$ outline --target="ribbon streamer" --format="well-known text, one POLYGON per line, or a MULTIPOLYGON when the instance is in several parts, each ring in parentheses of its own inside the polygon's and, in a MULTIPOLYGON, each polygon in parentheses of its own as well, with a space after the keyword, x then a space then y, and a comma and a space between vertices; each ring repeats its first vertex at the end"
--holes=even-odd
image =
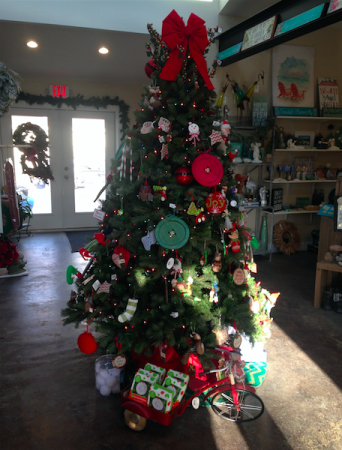
POLYGON ((169 81, 175 81, 177 78, 177 74, 181 71, 183 60, 186 54, 188 48, 206 85, 209 90, 214 90, 214 87, 210 80, 208 75, 206 61, 204 57, 204 52, 209 43, 207 36, 207 31, 204 25, 206 22, 196 15, 191 13, 186 26, 181 18, 174 9, 163 21, 162 34, 162 39, 170 49, 171 53, 162 70, 159 78, 169 81))

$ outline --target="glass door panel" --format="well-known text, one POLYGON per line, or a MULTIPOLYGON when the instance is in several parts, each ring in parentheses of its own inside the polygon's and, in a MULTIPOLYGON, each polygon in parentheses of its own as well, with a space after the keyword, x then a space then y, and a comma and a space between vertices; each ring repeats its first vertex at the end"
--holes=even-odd
MULTIPOLYGON (((27 174, 23 174, 22 171, 21 161, 22 151, 15 147, 13 150, 13 154, 16 186, 18 193, 23 196, 23 198, 27 197, 27 201, 31 206, 33 214, 51 214, 52 210, 51 201, 51 185, 35 178, 31 182, 30 178, 27 174)), ((34 116, 12 115, 12 133, 16 130, 19 125, 29 122, 36 125, 40 126, 49 137, 48 117, 44 116, 34 116)), ((27 162, 27 166, 32 166, 33 162, 27 162)), ((29 142, 30 135, 26 137, 26 142, 29 142)), ((46 153, 50 156, 49 148, 46 153)))
POLYGON ((95 203, 94 200, 97 194, 106 183, 106 144, 105 119, 79 118, 72 118, 72 140, 73 160, 74 182, 75 213, 93 212, 100 199, 105 199, 105 192, 102 193, 99 200, 95 203))

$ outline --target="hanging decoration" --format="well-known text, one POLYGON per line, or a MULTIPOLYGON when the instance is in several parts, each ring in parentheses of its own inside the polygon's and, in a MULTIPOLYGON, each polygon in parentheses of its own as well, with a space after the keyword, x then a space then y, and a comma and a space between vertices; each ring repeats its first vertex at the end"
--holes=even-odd
POLYGON ((54 179, 48 160, 49 157, 47 153, 48 145, 48 138, 44 130, 40 127, 29 122, 27 122, 18 126, 13 135, 13 145, 23 145, 27 144, 29 148, 20 148, 18 149, 24 153, 21 156, 21 162, 23 173, 29 175, 31 179, 34 178, 38 178, 48 184, 49 180, 54 180, 54 179), (30 166, 26 165, 29 161, 30 166))
POLYGON ((223 139, 220 131, 218 131, 212 130, 212 132, 210 136, 209 136, 211 140, 211 145, 215 145, 214 144, 219 142, 223 142, 223 139))
POLYGON ((213 214, 220 214, 226 209, 227 205, 226 199, 222 194, 222 193, 217 191, 215 186, 214 192, 210 193, 206 198, 206 200, 205 205, 208 211, 213 214))
POLYGON ((148 231, 147 235, 142 238, 141 239, 142 242, 145 250, 150 251, 152 245, 156 244, 157 240, 156 242, 155 232, 153 229, 152 231, 148 231))
POLYGON ((233 280, 236 285, 241 285, 245 283, 245 274, 243 269, 239 268, 236 268, 233 274, 233 280))
POLYGON ((127 267, 129 259, 130 259, 130 254, 128 250, 123 246, 121 245, 117 245, 114 249, 112 257, 113 262, 119 267, 119 268, 124 269, 127 267))
POLYGON ((153 196, 151 191, 151 187, 147 184, 147 180, 145 180, 145 183, 140 186, 140 190, 139 195, 141 200, 144 201, 151 201, 153 200, 153 196))
POLYGON ((182 186, 186 186, 192 183, 194 177, 193 176, 190 168, 185 166, 181 166, 175 171, 174 175, 176 180, 178 184, 182 186))
POLYGON ((193 162, 192 167, 192 171, 193 175, 197 182, 204 186, 214 186, 220 183, 222 179, 223 175, 223 167, 221 161, 215 156, 208 153, 210 150, 198 156, 197 156, 193 162))
POLYGON ((161 160, 163 160, 169 153, 168 149, 168 145, 166 144, 162 144, 161 155, 161 160))
POLYGON ((200 139, 199 138, 200 130, 199 132, 199 127, 197 124, 190 122, 189 123, 188 129, 189 131, 189 136, 190 136, 189 140, 192 141, 193 141, 193 145, 196 146, 200 139))
POLYGON ((153 123, 154 122, 149 121, 144 123, 143 124, 143 125, 140 131, 141 131, 141 134, 147 134, 152 132, 154 128, 153 123))
POLYGON ((222 254, 217 251, 216 251, 214 256, 214 260, 212 264, 212 270, 217 273, 218 272, 222 269, 221 255, 222 254))
POLYGON ((97 344, 94 337, 88 330, 88 323, 87 326, 87 331, 86 331, 80 335, 77 342, 80 350, 84 353, 89 355, 94 353, 95 352, 97 348, 97 344))
POLYGON ((189 238, 190 234, 189 228, 185 222, 181 219, 173 215, 169 215, 163 220, 159 222, 155 230, 156 239, 159 245, 165 248, 170 249, 176 249, 180 248, 186 244, 189 238))
POLYGON ((31 105, 35 104, 42 105, 46 103, 59 108, 64 104, 76 110, 78 106, 86 106, 93 107, 97 109, 102 108, 107 108, 107 106, 119 106, 119 113, 122 135, 122 140, 125 135, 125 131, 128 127, 129 123, 129 119, 128 115, 129 111, 129 105, 117 97, 111 99, 109 96, 101 97, 92 97, 88 99, 84 99, 84 96, 79 94, 77 96, 65 98, 61 97, 54 97, 49 95, 45 96, 39 95, 33 95, 28 93, 20 92, 15 102, 22 100, 31 105))
POLYGON ((163 117, 162 116, 159 120, 158 125, 164 132, 169 133, 170 129, 170 121, 167 119, 163 117))
POLYGON ((170 48, 171 53, 162 70, 160 76, 161 79, 169 81, 176 81, 177 77, 181 70, 183 61, 188 50, 195 62, 199 72, 209 90, 214 90, 214 87, 209 78, 204 53, 209 43, 207 36, 207 30, 205 26, 205 22, 195 14, 191 13, 186 27, 183 20, 174 9, 163 21, 162 34, 162 41, 170 48))

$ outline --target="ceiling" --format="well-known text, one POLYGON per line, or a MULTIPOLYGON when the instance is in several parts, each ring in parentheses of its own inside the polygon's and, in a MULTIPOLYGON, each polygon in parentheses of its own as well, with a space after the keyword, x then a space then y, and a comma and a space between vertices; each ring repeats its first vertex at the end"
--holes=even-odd
POLYGON ((24 0, 0 0, 0 47, 0 61, 18 73, 23 79, 37 77, 44 78, 49 77, 73 79, 82 79, 86 81, 109 82, 140 85, 146 83, 146 76, 143 69, 147 60, 145 45, 149 38, 146 27, 147 23, 153 23, 157 31, 161 33, 162 21, 174 7, 186 21, 192 11, 204 19, 208 28, 218 25, 220 8, 224 14, 241 15, 241 11, 246 11, 249 16, 276 2, 269 0, 214 0, 210 1, 188 0, 99 0, 95 1, 89 0, 24 0), (35 49, 29 49, 25 44, 30 40, 35 40, 40 45, 35 49), (98 49, 103 46, 109 49, 107 56, 99 54, 98 49))

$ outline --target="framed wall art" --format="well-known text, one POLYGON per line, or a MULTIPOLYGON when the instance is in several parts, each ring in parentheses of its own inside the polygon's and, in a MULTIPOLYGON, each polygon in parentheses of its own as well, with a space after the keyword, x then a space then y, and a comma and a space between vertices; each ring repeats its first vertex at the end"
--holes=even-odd
POLYGON ((295 131, 295 137, 303 141, 307 144, 308 147, 312 148, 314 145, 314 143, 315 133, 311 131, 295 131))
POLYGON ((277 14, 269 19, 263 22, 258 24, 251 28, 245 31, 244 38, 242 43, 241 52, 256 45, 269 40, 273 37, 275 29, 277 22, 277 14))
POLYGON ((314 48, 310 47, 286 45, 280 45, 272 49, 272 84, 273 106, 286 107, 314 107, 314 90, 315 86, 314 79, 314 48))

